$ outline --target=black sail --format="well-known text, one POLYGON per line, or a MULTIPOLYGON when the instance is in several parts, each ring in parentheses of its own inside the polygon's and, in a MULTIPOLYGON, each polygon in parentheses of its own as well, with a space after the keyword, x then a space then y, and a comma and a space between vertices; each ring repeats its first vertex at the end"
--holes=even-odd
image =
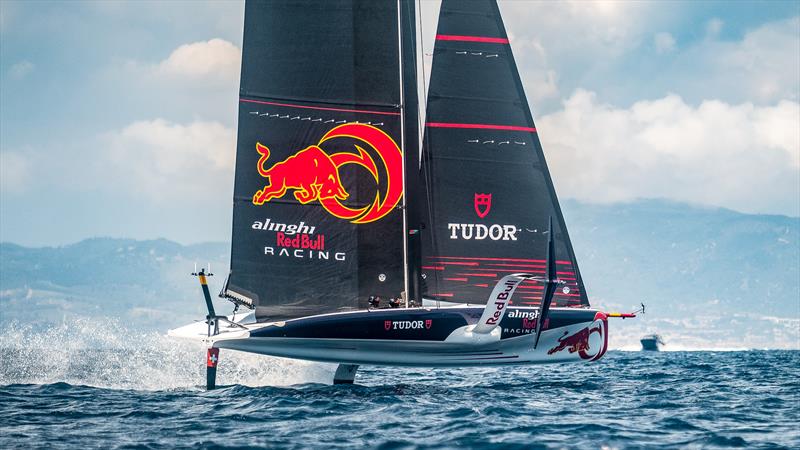
POLYGON ((232 243, 231 274, 224 294, 255 309, 258 320, 278 320, 366 307, 368 296, 398 297, 404 288, 402 210, 403 181, 401 139, 401 84, 397 2, 364 0, 271 0, 246 3, 240 92, 232 243))
MULTIPOLYGON (((464 303, 485 303, 495 283, 505 275, 516 272, 532 272, 544 275, 547 246, 548 219, 552 216, 558 277, 568 283, 557 290, 553 300, 554 306, 589 306, 575 257, 499 11, 495 0, 443 0, 435 43, 423 147, 424 199, 422 226, 422 268, 425 298, 464 303)), ((513 303, 519 305, 540 305, 542 284, 524 282, 514 296, 513 303)))

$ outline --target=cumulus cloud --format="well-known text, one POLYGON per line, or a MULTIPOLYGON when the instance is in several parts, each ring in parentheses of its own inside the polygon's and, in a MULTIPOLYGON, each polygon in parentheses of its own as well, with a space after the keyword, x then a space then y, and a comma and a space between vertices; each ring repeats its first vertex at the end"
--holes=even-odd
POLYGON ((203 78, 224 81, 233 81, 238 80, 241 62, 241 50, 235 45, 223 39, 211 39, 211 40, 182 45, 173 51, 166 59, 155 65, 154 70, 155 74, 162 76, 178 78, 203 78))
POLYGON ((115 184, 120 184, 132 195, 142 195, 156 201, 167 201, 195 196, 199 193, 229 192, 232 185, 236 137, 233 129, 216 122, 197 121, 184 125, 158 119, 135 122, 120 130, 108 134, 101 139, 107 143, 107 148, 98 164, 115 184))
POLYGON ((597 79, 603 76, 629 53, 640 47, 643 43, 650 44, 654 27, 662 27, 648 18, 655 5, 645 2, 589 2, 577 0, 562 2, 539 2, 505 1, 499 4, 508 32, 515 58, 529 99, 535 103, 536 111, 551 111, 559 107, 561 97, 586 84, 586 79, 597 79))
POLYGON ((624 201, 638 198, 657 197, 722 206, 745 212, 800 214, 800 103, 784 100, 773 106, 756 106, 750 103, 732 104, 711 99, 693 107, 675 94, 653 101, 640 101, 627 108, 619 108, 598 102, 594 93, 578 89, 564 104, 563 110, 542 117, 537 124, 558 191, 561 195, 596 202, 624 201))
MULTIPOLYGON (((659 96, 675 91, 688 101, 696 104, 706 99, 715 98, 731 103, 753 102, 762 105, 771 105, 782 100, 800 100, 800 25, 800 16, 763 24, 748 31, 739 40, 722 40, 718 35, 723 25, 718 19, 713 19, 706 24, 706 38, 693 40, 678 51, 670 53, 669 63, 653 65, 658 69, 649 73, 632 73, 629 79, 623 79, 626 88, 620 95, 631 91, 654 98, 657 91, 659 96), (646 77, 647 83, 642 83, 642 77, 646 77)), ((609 98, 599 86, 596 90, 604 98, 609 98)))
POLYGON ((800 17, 795 17, 790 19, 769 23, 748 32, 741 41, 732 43, 724 42, 703 43, 694 56, 707 62, 712 79, 706 81, 722 82, 724 88, 735 92, 737 88, 748 98, 764 102, 770 102, 783 99, 798 100, 800 73, 800 40, 797 35, 800 28, 800 17))
POLYGON ((516 51, 517 43, 526 40, 546 42, 547 50, 562 57, 576 54, 601 54, 607 58, 620 54, 636 46, 645 33, 649 33, 652 22, 644 20, 654 6, 638 2, 568 0, 560 3, 504 1, 500 3, 500 9, 508 28, 518 31, 511 39, 516 51))

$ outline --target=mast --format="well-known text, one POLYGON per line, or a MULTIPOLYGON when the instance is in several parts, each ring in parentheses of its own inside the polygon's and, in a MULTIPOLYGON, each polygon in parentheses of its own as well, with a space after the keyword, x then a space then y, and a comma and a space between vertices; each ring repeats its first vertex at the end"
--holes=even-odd
MULTIPOLYGON (((404 57, 403 48, 403 22, 402 18, 403 14, 402 0, 397 0, 398 49, 398 53, 400 101, 400 130, 401 148, 404 155, 408 152, 406 148, 405 111, 404 79, 403 62, 404 57)), ((402 215, 403 221, 403 265, 404 299, 405 307, 408 308, 409 288, 408 233, 407 196, 406 169, 406 159, 404 156, 402 165, 403 181, 402 215)))
POLYGON ((403 212, 403 231, 404 287, 406 308, 410 299, 421 305, 420 285, 419 281, 421 261, 418 230, 419 226, 419 215, 417 211, 419 200, 417 193, 419 189, 419 102, 417 84, 416 17, 415 0, 398 0, 398 34, 400 59, 401 97, 401 122, 403 145, 403 171, 404 175, 403 212))

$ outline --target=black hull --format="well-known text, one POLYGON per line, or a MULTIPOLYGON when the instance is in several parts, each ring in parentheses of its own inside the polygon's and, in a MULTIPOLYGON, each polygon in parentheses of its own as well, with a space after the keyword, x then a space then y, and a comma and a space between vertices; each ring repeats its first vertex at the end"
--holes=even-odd
POLYGON ((544 323, 538 347, 535 342, 538 308, 510 307, 496 328, 487 333, 474 332, 475 326, 483 311, 481 307, 458 306, 435 309, 422 308, 369 310, 319 315, 282 322, 239 322, 242 326, 221 326, 219 334, 208 338, 205 323, 199 322, 171 331, 172 336, 199 339, 212 347, 283 357, 355 365, 423 366, 429 367, 520 364, 536 364, 565 362, 596 361, 606 353, 608 342, 607 315, 598 311, 579 308, 554 308, 544 323))
MULTIPOLYGON (((456 329, 476 323, 483 312, 483 306, 473 308, 453 308, 431 309, 424 308, 404 309, 383 309, 315 316, 287 321, 278 326, 270 326, 251 331, 250 338, 292 338, 325 339, 389 340, 400 341, 425 341, 442 342, 456 329)), ((501 332, 501 340, 535 333, 536 315, 539 309, 525 308, 510 308, 499 325, 501 332)), ((551 310, 544 330, 565 327, 594 320, 596 311, 576 308, 551 310)))

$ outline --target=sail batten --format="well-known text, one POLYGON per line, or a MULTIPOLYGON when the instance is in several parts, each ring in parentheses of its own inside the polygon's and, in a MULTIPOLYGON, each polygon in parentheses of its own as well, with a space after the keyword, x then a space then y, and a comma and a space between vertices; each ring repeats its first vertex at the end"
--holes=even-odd
MULTIPOLYGON (((271 100, 281 100, 279 101, 267 101, 265 96, 264 99, 244 98, 240 98, 240 103, 249 103, 300 109, 307 109, 321 111, 325 111, 346 112, 385 115, 401 116, 401 113, 397 111, 387 111, 358 109, 336 108, 324 106, 315 106, 299 104, 284 103, 290 99, 278 99, 274 98, 271 100)), ((363 103, 359 106, 371 106, 398 109, 401 105, 393 105, 365 104, 363 103)), ((328 105, 336 105, 342 103, 328 103, 317 101, 307 103, 312 103, 328 105)))

